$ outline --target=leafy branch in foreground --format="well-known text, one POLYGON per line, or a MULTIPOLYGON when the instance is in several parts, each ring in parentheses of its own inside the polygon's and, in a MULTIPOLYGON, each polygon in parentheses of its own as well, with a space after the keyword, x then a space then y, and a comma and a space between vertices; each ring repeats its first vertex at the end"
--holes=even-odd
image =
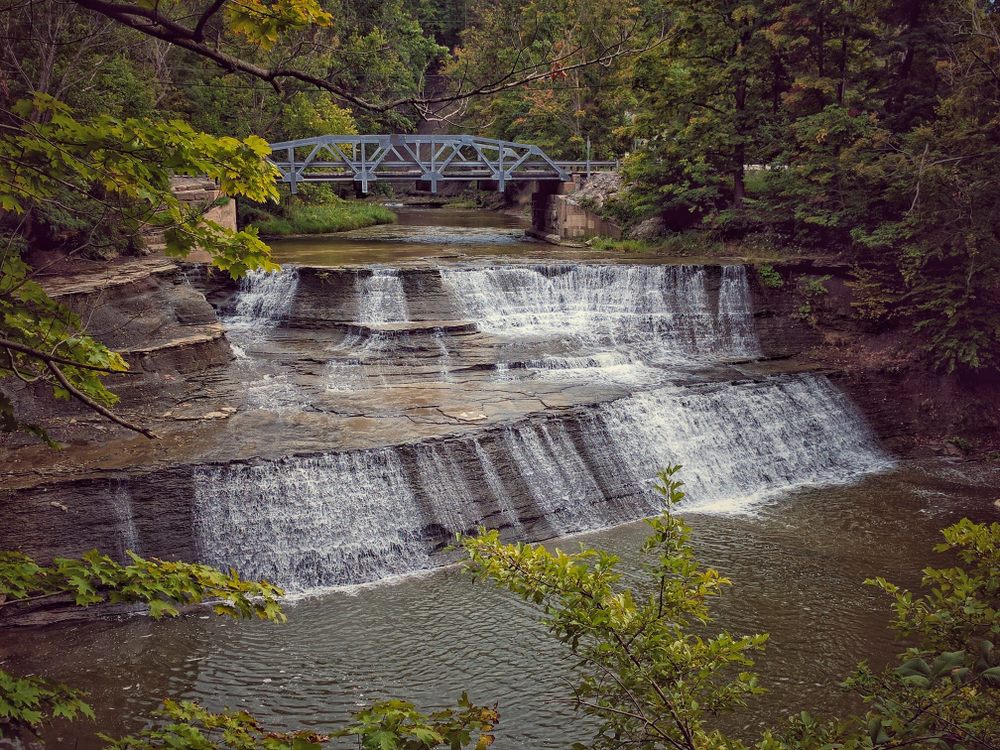
MULTIPOLYGON (((179 607, 212 600, 214 612, 240 618, 258 617, 279 623, 286 620, 277 600, 284 594, 281 589, 266 582, 243 581, 234 571, 227 574, 205 565, 141 558, 130 551, 131 565, 121 565, 94 550, 77 559, 56 559, 50 567, 39 565, 29 557, 16 552, 0 551, 0 616, 8 608, 16 608, 44 600, 65 598, 82 607, 104 602, 147 605, 153 618, 179 615, 179 607)), ((78 712, 93 719, 93 712, 84 699, 86 693, 40 677, 19 677, 0 669, 0 737, 5 726, 21 731, 34 732, 54 717, 75 718, 78 712)))
MULTIPOLYGON (((763 692, 754 674, 732 671, 751 664, 750 653, 763 647, 767 635, 735 638, 727 633, 705 640, 686 631, 689 623, 708 623, 706 600, 728 582, 712 570, 701 571, 690 548, 688 527, 669 512, 684 495, 674 476, 680 467, 667 467, 655 487, 668 501, 663 515, 647 521, 653 530, 641 549, 654 560, 645 565, 646 589, 641 597, 621 587, 616 556, 582 547, 577 553, 550 552, 540 545, 501 545, 495 531, 460 539, 474 573, 543 607, 545 625, 579 657, 580 678, 572 703, 603 722, 594 741, 586 747, 691 750, 744 750, 744 743, 710 727, 712 717, 745 705, 747 697, 763 692)), ((864 715, 825 721, 802 711, 778 728, 765 731, 755 750, 886 750, 911 746, 928 750, 1000 750, 1000 662, 993 642, 1000 633, 1000 523, 987 526, 965 520, 943 531, 946 541, 935 550, 957 552, 963 566, 925 570, 923 584, 932 590, 921 598, 880 578, 869 581, 895 596, 897 617, 892 626, 906 635, 919 634, 922 643, 902 653, 903 666, 877 673, 862 662, 843 686, 859 695, 868 707, 864 715)))
MULTIPOLYGON (((285 622, 278 600, 284 591, 268 583, 241 580, 234 571, 227 574, 204 565, 143 559, 130 552, 132 563, 123 566, 94 550, 77 559, 56 559, 51 567, 40 566, 29 557, 15 552, 0 552, 0 610, 56 597, 68 597, 79 607, 103 602, 147 604, 153 618, 179 615, 179 607, 209 601, 217 614, 285 622)), ((270 732, 246 711, 214 713, 195 703, 166 700, 160 715, 166 717, 165 725, 117 740, 102 734, 110 750, 152 750, 163 748, 202 750, 314 750, 334 736, 356 736, 364 750, 430 750, 443 746, 456 750, 476 741, 475 750, 483 750, 494 742, 492 731, 500 717, 495 708, 475 706, 463 692, 457 709, 444 709, 427 716, 418 712, 412 704, 396 700, 380 701, 352 715, 354 719, 330 737, 308 730, 270 732)), ((20 677, 0 669, 0 738, 5 728, 17 734, 35 733, 54 718, 76 719, 79 714, 94 719, 94 712, 85 701, 87 693, 36 675, 20 677)))
POLYGON ((442 746, 457 750, 471 744, 474 733, 479 735, 474 750, 484 750, 495 741, 490 733, 499 720, 496 708, 474 706, 463 692, 457 710, 447 709, 434 713, 429 717, 419 713, 411 703, 395 700, 380 701, 352 715, 354 720, 343 729, 328 735, 302 729, 286 733, 267 731, 250 713, 226 711, 214 714, 195 703, 164 700, 165 709, 156 713, 166 716, 170 722, 162 728, 142 732, 139 737, 131 736, 115 740, 102 734, 101 738, 112 742, 106 750, 160 750, 164 748, 190 748, 200 750, 316 750, 333 737, 357 736, 360 747, 366 750, 431 750, 442 746))
MULTIPOLYGON (((753 665, 750 654, 763 648, 767 635, 737 638, 725 633, 706 640, 685 630, 689 624, 709 622, 706 598, 718 595, 728 581, 712 569, 700 570, 689 543, 689 527, 668 512, 647 521, 653 532, 642 547, 650 562, 645 565, 649 590, 640 596, 620 585, 619 558, 605 552, 582 548, 577 553, 550 552, 540 545, 503 545, 495 531, 458 539, 470 557, 470 569, 481 579, 489 579, 545 609, 544 624, 580 658, 581 678, 575 689, 574 704, 603 722, 593 747, 666 747, 686 749, 723 747, 732 741, 706 726, 706 716, 743 706, 748 697, 762 693, 755 674, 732 670, 753 665)), ((682 483, 674 478, 678 465, 662 471, 656 489, 665 497, 668 509, 683 498, 682 483)))
MULTIPOLYGON (((18 101, 0 120, 0 379, 12 378, 26 385, 48 384, 55 399, 74 399, 120 425, 152 438, 154 433, 109 411, 118 398, 103 385, 102 376, 128 371, 126 360, 87 335, 85 324, 66 306, 52 299, 35 280, 39 269, 31 269, 22 256, 34 244, 39 217, 54 207, 69 213, 96 213, 98 217, 77 217, 88 232, 68 232, 66 255, 80 254, 101 244, 95 238, 100 224, 108 222, 134 239, 148 226, 163 230, 167 255, 182 257, 198 246, 212 254, 213 264, 238 278, 250 269, 276 270, 268 249, 252 230, 237 232, 204 219, 202 209, 187 205, 170 192, 171 175, 206 176, 217 181, 222 193, 262 202, 277 198, 273 167, 265 159, 270 149, 261 138, 218 138, 196 132, 188 123, 130 119, 120 120, 105 115, 78 121, 69 107, 50 97, 40 94, 18 101)), ((11 393, 0 393, 0 431, 26 430, 55 446, 43 429, 18 417, 11 393)))
POLYGON ((177 616, 179 607, 214 600, 215 613, 247 618, 253 616, 277 622, 286 621, 278 602, 284 591, 268 582, 244 581, 232 570, 229 575, 207 565, 142 558, 129 551, 132 564, 122 565, 93 549, 78 559, 57 558, 51 567, 40 566, 22 553, 6 551, 0 553, 0 609, 67 595, 76 605, 84 607, 101 602, 149 605, 149 614, 157 619, 165 615, 177 616))

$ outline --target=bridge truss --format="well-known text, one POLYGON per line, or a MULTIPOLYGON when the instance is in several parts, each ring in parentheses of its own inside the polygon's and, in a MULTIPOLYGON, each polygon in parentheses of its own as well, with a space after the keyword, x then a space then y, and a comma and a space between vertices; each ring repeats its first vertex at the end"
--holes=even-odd
POLYGON ((436 192, 438 181, 494 180, 499 190, 503 190, 507 182, 522 180, 542 180, 567 181, 586 163, 587 169, 614 166, 616 162, 554 162, 538 146, 469 136, 389 135, 346 136, 331 135, 271 144, 271 161, 281 173, 280 181, 288 183, 294 195, 299 184, 315 182, 359 182, 362 192, 367 193, 371 181, 422 181, 430 184, 432 192, 436 192))

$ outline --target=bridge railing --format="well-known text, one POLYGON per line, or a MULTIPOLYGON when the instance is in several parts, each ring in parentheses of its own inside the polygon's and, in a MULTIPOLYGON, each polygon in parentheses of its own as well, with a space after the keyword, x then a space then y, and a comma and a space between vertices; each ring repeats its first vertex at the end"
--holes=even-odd
MULTIPOLYGON (((344 136, 330 135, 271 144, 271 161, 281 173, 280 180, 289 184, 293 195, 300 183, 321 182, 357 182, 366 193, 371 181, 422 181, 430 183, 432 192, 436 192, 438 181, 488 180, 497 182, 499 190, 503 190, 507 182, 521 180, 551 180, 568 181, 584 162, 555 162, 536 145, 467 136, 387 135, 344 136)), ((616 162, 590 162, 591 169, 610 168, 616 162)))

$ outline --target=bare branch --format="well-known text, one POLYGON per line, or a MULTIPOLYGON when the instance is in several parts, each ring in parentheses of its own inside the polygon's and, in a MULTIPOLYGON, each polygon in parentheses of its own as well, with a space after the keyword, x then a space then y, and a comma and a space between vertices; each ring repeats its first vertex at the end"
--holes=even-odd
POLYGON ((67 359, 12 341, 0 337, 0 347, 25 354, 38 359, 47 363, 51 362, 58 364, 110 374, 119 374, 124 375, 129 373, 100 366, 92 365, 67 359))
POLYGON ((155 439, 159 437, 149 429, 136 425, 121 418, 73 386, 55 363, 50 360, 45 363, 65 390, 88 407, 109 419, 113 422, 128 429, 139 433, 151 439, 155 439))

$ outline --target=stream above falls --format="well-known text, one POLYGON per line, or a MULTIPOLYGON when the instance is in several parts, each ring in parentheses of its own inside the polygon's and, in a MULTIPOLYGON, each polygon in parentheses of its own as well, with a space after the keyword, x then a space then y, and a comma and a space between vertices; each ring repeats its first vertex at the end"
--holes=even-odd
MULTIPOLYGON (((761 664, 772 692, 760 714, 734 719, 731 728, 753 733, 759 721, 823 705, 856 710, 835 688, 857 659, 885 660, 893 649, 885 600, 859 583, 876 574, 913 586, 940 528, 966 515, 989 518, 1000 478, 993 469, 896 462, 884 451, 851 401, 826 376, 764 361, 751 279, 742 265, 715 262, 667 264, 527 241, 519 218, 473 211, 408 210, 398 225, 273 243, 281 274, 251 274, 237 288, 191 267, 184 279, 216 304, 234 359, 198 375, 198 396, 171 409, 186 429, 164 456, 137 469, 127 454, 108 458, 105 471, 77 480, 20 490, 13 523, 47 534, 54 504, 87 504, 87 524, 62 543, 163 557, 178 555, 274 581, 292 593, 286 626, 227 622, 198 613, 160 624, 141 618, 22 629, 0 646, 5 668, 42 671, 92 689, 102 731, 132 731, 165 694, 252 710, 274 726, 330 729, 365 701, 392 695, 431 709, 451 702, 465 689, 476 702, 501 701, 500 748, 560 748, 587 739, 591 727, 560 702, 570 669, 528 606, 461 575, 445 547, 454 535, 486 524, 511 541, 548 540, 567 547, 583 541, 612 549, 632 565, 646 525, 636 521, 659 510, 648 482, 662 464, 682 464, 688 497, 678 511, 693 525, 696 551, 736 584, 716 608, 719 626, 741 632, 771 631, 773 642, 761 664)), ((99 747, 60 725, 48 747, 99 747)))

